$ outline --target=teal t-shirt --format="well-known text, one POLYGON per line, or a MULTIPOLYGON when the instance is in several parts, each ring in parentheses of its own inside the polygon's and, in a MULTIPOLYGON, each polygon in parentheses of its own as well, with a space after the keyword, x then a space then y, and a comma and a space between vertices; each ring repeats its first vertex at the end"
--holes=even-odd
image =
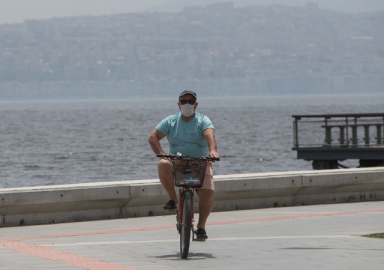
POLYGON ((198 157, 205 156, 209 154, 209 149, 206 141, 203 134, 203 130, 210 128, 215 129, 212 123, 208 117, 202 114, 196 112, 194 118, 189 121, 184 121, 181 116, 181 112, 166 118, 162 121, 159 124, 156 128, 158 130, 166 136, 170 145, 170 153, 174 154, 178 152, 182 153, 183 156, 198 157))

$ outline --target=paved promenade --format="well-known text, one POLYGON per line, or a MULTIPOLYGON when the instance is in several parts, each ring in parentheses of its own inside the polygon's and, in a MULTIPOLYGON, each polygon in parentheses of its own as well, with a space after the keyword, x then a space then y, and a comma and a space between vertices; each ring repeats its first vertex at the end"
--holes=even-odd
POLYGON ((0 228, 0 269, 83 269, 167 269, 328 269, 359 269, 382 270, 384 265, 384 239, 371 239, 360 236, 366 234, 384 232, 384 202, 357 203, 276 208, 212 213, 207 228, 209 239, 204 243, 192 242, 188 260, 179 259, 179 237, 175 228, 175 215, 156 217, 60 224, 4 228, 0 228))

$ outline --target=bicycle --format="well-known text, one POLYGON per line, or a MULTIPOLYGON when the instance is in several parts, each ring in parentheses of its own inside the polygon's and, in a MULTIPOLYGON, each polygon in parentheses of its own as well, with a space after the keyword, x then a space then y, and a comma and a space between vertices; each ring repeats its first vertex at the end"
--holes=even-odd
MULTIPOLYGON (((195 237, 194 224, 193 200, 195 188, 201 188, 203 184, 207 162, 212 162, 219 161, 219 158, 206 157, 192 158, 194 157, 183 156, 179 153, 175 154, 171 154, 157 155, 157 157, 171 158, 173 164, 175 175, 175 186, 179 187, 179 205, 176 218, 177 222, 176 227, 180 235, 180 250, 181 258, 185 260, 188 256, 191 234, 192 230, 192 241, 205 241, 205 239, 199 239, 195 237)), ((168 212, 174 212, 177 210, 171 210, 168 212)))

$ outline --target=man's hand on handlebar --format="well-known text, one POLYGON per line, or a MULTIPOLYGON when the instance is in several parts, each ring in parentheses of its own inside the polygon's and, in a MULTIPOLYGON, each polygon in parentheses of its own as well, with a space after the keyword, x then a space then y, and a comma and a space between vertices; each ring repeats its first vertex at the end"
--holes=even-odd
MULTIPOLYGON (((163 159, 166 160, 170 162, 172 162, 171 158, 167 157, 162 157, 159 159, 163 159)), ((165 153, 160 154, 163 155, 165 155, 165 153)))
POLYGON ((219 154, 215 151, 210 151, 208 155, 208 157, 217 158, 219 158, 219 154))

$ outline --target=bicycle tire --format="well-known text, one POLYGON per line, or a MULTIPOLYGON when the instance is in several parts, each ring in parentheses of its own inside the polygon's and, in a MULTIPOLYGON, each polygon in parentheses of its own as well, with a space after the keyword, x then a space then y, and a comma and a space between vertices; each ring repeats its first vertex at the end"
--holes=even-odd
POLYGON ((183 210, 181 214, 182 215, 181 219, 180 234, 180 248, 181 258, 185 260, 188 256, 190 243, 192 226, 192 215, 191 211, 192 209, 191 194, 190 192, 186 192, 182 202, 183 206, 183 210))

